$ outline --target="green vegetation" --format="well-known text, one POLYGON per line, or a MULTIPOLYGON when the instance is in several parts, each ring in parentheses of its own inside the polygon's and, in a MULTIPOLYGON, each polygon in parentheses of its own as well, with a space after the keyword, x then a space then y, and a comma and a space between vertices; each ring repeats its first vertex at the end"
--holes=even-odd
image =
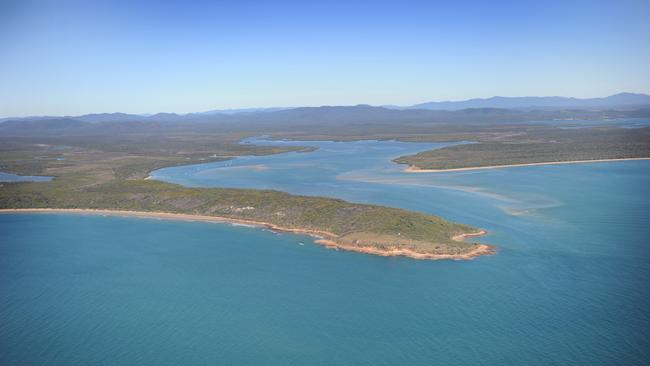
POLYGON ((449 254, 466 253, 473 245, 451 240, 451 236, 476 230, 467 226, 448 222, 433 216, 380 206, 354 204, 335 199, 300 196, 274 191, 207 188, 188 188, 177 185, 154 181, 117 179, 107 183, 78 189, 69 189, 55 183, 17 183, 5 184, 0 191, 0 208, 75 208, 108 209, 207 215, 264 222, 288 228, 330 232, 342 237, 355 234, 364 237, 368 235, 386 236, 385 241, 374 243, 379 247, 392 247, 399 241, 404 246, 409 241, 416 243, 429 242, 428 248, 417 247, 431 253, 449 254))
POLYGON ((22 173, 51 175, 57 177, 54 181, 34 183, 0 183, 0 208, 63 208, 108 209, 207 215, 269 223, 285 228, 329 232, 336 235, 335 241, 349 245, 372 246, 385 249, 398 248, 433 254, 466 254, 477 246, 452 240, 453 235, 478 231, 470 227, 449 222, 434 216, 392 208, 351 203, 335 199, 300 196, 274 191, 208 188, 189 188, 178 185, 143 179, 151 170, 166 166, 226 159, 236 154, 264 154, 295 150, 235 144, 221 136, 213 137, 212 143, 195 144, 193 137, 176 136, 174 144, 163 144, 146 140, 131 146, 122 142, 118 152, 114 147, 119 144, 94 144, 85 139, 73 146, 74 139, 66 138, 65 144, 48 138, 47 143, 14 139, 1 145, 0 170, 22 173), (104 151, 97 148, 107 146, 104 151))
POLYGON ((421 168, 440 169, 557 161, 639 157, 650 157, 650 128, 624 129, 612 126, 592 128, 568 129, 530 121, 555 118, 565 119, 575 118, 595 120, 604 118, 647 117, 649 110, 627 111, 525 111, 494 109, 452 111, 397 111, 365 106, 349 107, 299 108, 295 110, 231 116, 166 116, 134 121, 119 121, 120 116, 102 116, 116 121, 83 121, 72 118, 8 121, 0 124, 0 170, 21 174, 55 176, 52 182, 3 184, 0 188, 0 208, 88 208, 154 211, 218 216, 264 222, 288 228, 333 232, 340 243, 383 248, 407 248, 422 252, 440 254, 464 254, 476 249, 475 245, 451 240, 454 235, 477 230, 448 222, 436 217, 392 208, 355 204, 333 199, 297 196, 270 191, 189 188, 144 179, 150 171, 163 167, 222 160, 237 156, 271 154, 293 151, 310 151, 310 147, 277 147, 240 144, 241 138, 264 134, 277 138, 328 140, 395 139, 406 141, 472 141, 478 143, 460 145, 398 158, 396 162, 414 165, 421 168))
POLYGON ((394 162, 411 165, 423 169, 446 169, 534 163, 586 160, 632 158, 650 158, 650 128, 627 129, 619 128, 591 128, 562 130, 557 129, 535 129, 523 130, 516 134, 502 136, 498 138, 487 136, 477 136, 480 143, 459 145, 423 152, 413 155, 398 157, 394 162))

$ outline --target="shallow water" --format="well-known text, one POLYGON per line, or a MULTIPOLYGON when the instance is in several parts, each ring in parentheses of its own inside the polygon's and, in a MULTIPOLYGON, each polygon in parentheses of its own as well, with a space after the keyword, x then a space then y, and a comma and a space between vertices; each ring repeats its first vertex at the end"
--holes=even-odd
POLYGON ((650 161, 524 167, 448 173, 402 173, 403 167, 389 162, 392 158, 442 145, 393 142, 298 142, 253 140, 248 143, 283 144, 320 147, 316 152, 239 158, 232 161, 162 169, 153 174, 154 178, 190 185, 279 189, 293 193, 329 196, 406 208, 435 214, 491 231, 482 241, 498 245, 499 254, 470 261, 419 261, 402 258, 388 258, 324 249, 305 237, 217 224, 161 221, 146 219, 60 215, 0 215, 1 242, 0 349, 0 363, 83 364, 93 363, 208 364, 400 364, 419 365, 442 364, 563 364, 645 364, 650 357, 650 288, 646 283, 650 275, 650 201, 650 161))
POLYGON ((53 177, 45 176, 33 176, 17 175, 12 173, 0 172, 0 182, 17 182, 30 181, 34 182, 49 181, 53 179, 53 177))

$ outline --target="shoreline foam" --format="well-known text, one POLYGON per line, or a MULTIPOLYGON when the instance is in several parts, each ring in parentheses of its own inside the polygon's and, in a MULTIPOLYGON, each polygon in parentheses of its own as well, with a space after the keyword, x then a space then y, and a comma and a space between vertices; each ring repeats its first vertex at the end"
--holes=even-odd
MULTIPOLYGON (((415 251, 410 249, 398 248, 383 249, 370 246, 358 246, 353 244, 336 242, 338 235, 325 231, 305 229, 287 228, 266 222, 215 216, 157 212, 96 209, 67 209, 45 208, 26 208, 24 209, 0 209, 0 214, 25 213, 60 213, 128 217, 151 218, 185 221, 194 221, 241 225, 265 228, 279 232, 285 232, 309 235, 316 238, 315 243, 331 249, 338 249, 382 256, 402 256, 414 259, 421 259, 440 260, 444 259, 463 260, 469 260, 484 255, 491 255, 496 253, 494 246, 483 244, 477 244, 475 248, 464 254, 435 254, 415 251)), ((452 239, 456 241, 462 241, 466 238, 486 235, 486 231, 482 230, 478 232, 455 235, 452 239)))
POLYGON ((438 169, 422 169, 410 164, 403 172, 410 173, 423 173, 446 172, 467 171, 478 170, 495 169, 530 166, 552 165, 569 164, 589 163, 608 162, 627 161, 646 160, 650 160, 650 158, 616 158, 612 159, 601 159, 585 160, 563 161, 549 162, 527 163, 518 164, 498 165, 488 166, 468 167, 460 168, 438 169))

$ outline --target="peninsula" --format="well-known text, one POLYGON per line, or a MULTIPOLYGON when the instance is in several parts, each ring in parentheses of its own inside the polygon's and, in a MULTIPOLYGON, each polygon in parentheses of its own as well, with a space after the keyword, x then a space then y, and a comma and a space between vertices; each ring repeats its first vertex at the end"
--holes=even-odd
POLYGON ((266 227, 273 230, 308 234, 319 237, 316 242, 329 247, 385 256, 403 256, 421 259, 469 259, 482 255, 495 253, 493 248, 487 245, 467 243, 459 240, 479 230, 463 225, 449 222, 438 217, 385 207, 354 204, 339 200, 323 198, 296 196, 280 192, 206 188, 188 188, 160 182, 139 180, 135 181, 115 182, 83 191, 48 189, 49 182, 40 183, 5 183, 0 192, 0 206, 3 212, 15 213, 20 212, 75 213, 147 217, 170 219, 235 223, 266 227))
POLYGON ((75 214, 150 218, 170 220, 195 221, 234 224, 265 228, 275 231, 309 235, 316 238, 315 243, 323 245, 331 249, 344 250, 382 256, 402 256, 417 259, 439 260, 443 259, 462 260, 468 260, 479 256, 495 254, 494 246, 483 244, 470 244, 463 242, 467 238, 483 235, 487 232, 482 230, 475 232, 457 234, 451 237, 451 240, 457 242, 453 251, 445 242, 449 240, 444 240, 440 243, 435 243, 424 240, 417 240, 402 238, 388 234, 376 234, 372 232, 355 232, 344 234, 337 234, 327 231, 312 229, 305 229, 298 227, 284 227, 268 222, 220 216, 175 213, 152 211, 139 211, 96 209, 81 209, 28 208, 24 209, 0 209, 0 214, 32 213, 47 214, 75 214))
POLYGON ((477 133, 466 137, 476 142, 445 147, 396 158, 394 162, 408 165, 405 172, 442 172, 502 168, 523 166, 584 163, 650 159, 650 127, 628 128, 606 127, 577 128, 569 129, 538 127, 520 127, 506 131, 477 133))
MULTIPOLYGON (((238 115, 154 115, 149 117, 106 114, 71 117, 33 118, 9 120, 0 123, 0 171, 23 175, 42 175, 54 177, 52 181, 0 183, 0 209, 101 210, 106 214, 151 215, 158 217, 245 223, 281 230, 317 235, 319 243, 334 248, 378 255, 396 255, 427 259, 468 259, 495 252, 493 247, 461 241, 471 234, 483 233, 478 229, 434 216, 395 208, 346 202, 338 199, 295 195, 274 191, 227 188, 194 188, 147 179, 151 171, 165 167, 226 160, 239 156, 312 151, 310 146, 262 146, 240 142, 247 137, 265 135, 272 137, 308 140, 398 139, 404 141, 473 141, 478 143, 457 145, 398 158, 394 161, 422 169, 449 169, 565 161, 650 157, 650 127, 627 129, 610 126, 584 129, 568 129, 540 124, 512 125, 513 120, 536 120, 568 116, 597 120, 604 112, 593 111, 555 112, 531 112, 494 110, 441 112, 416 110, 402 111, 368 106, 303 108, 238 115)), ((615 118, 645 116, 644 111, 613 112, 615 118)))
POLYGON ((553 165, 589 163, 628 161, 641 160, 650 160, 650 157, 646 158, 629 158, 607 159, 580 160, 570 161, 539 162, 539 163, 512 164, 506 165, 481 166, 460 168, 438 169, 423 169, 413 165, 410 165, 403 171, 409 173, 430 173, 447 172, 470 171, 478 170, 495 169, 530 166, 553 165))
MULTIPOLYGON (((461 241, 469 234, 481 232, 476 228, 448 221, 435 216, 387 207, 352 203, 337 199, 294 195, 277 191, 222 188, 196 188, 146 179, 151 171, 162 167, 228 159, 237 155, 268 154, 291 151, 306 151, 306 147, 290 147, 282 148, 238 144, 240 136, 206 135, 174 135, 172 141, 140 140, 109 144, 120 148, 110 150, 97 143, 88 148, 75 141, 76 147, 49 139, 46 143, 11 143, 0 156, 0 170, 21 174, 54 176, 53 180, 42 182, 20 182, 0 183, 0 211, 5 212, 33 212, 143 216, 170 219, 234 223, 264 227, 274 230, 307 234, 318 237, 317 243, 333 248, 385 256, 402 256, 421 259, 467 259, 494 253, 492 246, 461 241)), ((82 143, 90 145, 93 138, 84 138, 82 143)))

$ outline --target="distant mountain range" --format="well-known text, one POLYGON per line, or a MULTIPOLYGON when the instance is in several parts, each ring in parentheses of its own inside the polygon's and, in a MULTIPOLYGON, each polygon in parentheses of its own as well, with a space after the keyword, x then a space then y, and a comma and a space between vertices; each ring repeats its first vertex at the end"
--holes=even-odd
POLYGON ((109 135, 189 132, 196 133, 226 133, 230 132, 265 133, 287 132, 352 134, 361 135, 369 133, 390 135, 397 131, 417 133, 426 133, 443 128, 451 131, 460 126, 480 128, 490 125, 527 123, 534 121, 563 120, 592 120, 630 118, 650 118, 650 107, 623 110, 611 109, 588 110, 584 109, 536 110, 492 108, 471 108, 459 110, 396 109, 365 105, 347 106, 304 107, 264 112, 227 114, 221 113, 208 114, 198 113, 181 115, 164 113, 146 116, 117 113, 107 114, 92 114, 75 117, 46 117, 11 119, 0 123, 0 137, 73 136, 104 136, 109 135))
POLYGON ((548 109, 585 108, 592 109, 615 108, 632 108, 650 105, 650 95, 630 93, 620 93, 606 97, 581 99, 579 98, 554 96, 548 97, 503 97, 497 96, 489 98, 479 98, 460 101, 451 101, 431 102, 423 103, 405 107, 393 106, 386 106, 390 108, 403 109, 453 110, 458 110, 472 108, 495 108, 518 109, 548 109))
POLYGON ((21 125, 24 130, 28 122, 49 121, 38 126, 56 129, 58 122, 76 130, 90 130, 89 126, 82 127, 79 123, 90 124, 121 124, 130 123, 166 125, 174 124, 211 125, 232 128, 244 126, 307 126, 317 124, 373 124, 434 122, 438 123, 493 122, 513 122, 546 119, 587 118, 599 118, 646 117, 650 110, 650 96, 643 94, 621 93, 609 97, 584 99, 564 97, 497 97, 456 101, 422 103, 407 107, 389 106, 380 107, 367 105, 282 108, 256 108, 215 110, 190 114, 159 113, 151 115, 144 115, 120 113, 101 113, 62 117, 44 116, 0 119, 3 126, 0 132, 10 130, 9 125, 21 125))
POLYGON ((183 114, 169 113, 143 114, 130 114, 118 112, 112 113, 94 113, 77 116, 39 116, 17 117, 10 117, 0 118, 0 123, 11 120, 27 120, 32 121, 39 120, 62 119, 62 118, 73 119, 80 121, 92 123, 115 122, 142 121, 151 121, 166 122, 176 121, 180 119, 201 119, 209 116, 248 115, 288 110, 295 108, 273 107, 267 108, 253 108, 213 110, 209 111, 183 114))
POLYGON ((218 109, 204 112, 200 112, 197 114, 229 114, 250 113, 271 112, 289 109, 291 109, 286 107, 268 107, 266 108, 252 108, 230 109, 218 109))

